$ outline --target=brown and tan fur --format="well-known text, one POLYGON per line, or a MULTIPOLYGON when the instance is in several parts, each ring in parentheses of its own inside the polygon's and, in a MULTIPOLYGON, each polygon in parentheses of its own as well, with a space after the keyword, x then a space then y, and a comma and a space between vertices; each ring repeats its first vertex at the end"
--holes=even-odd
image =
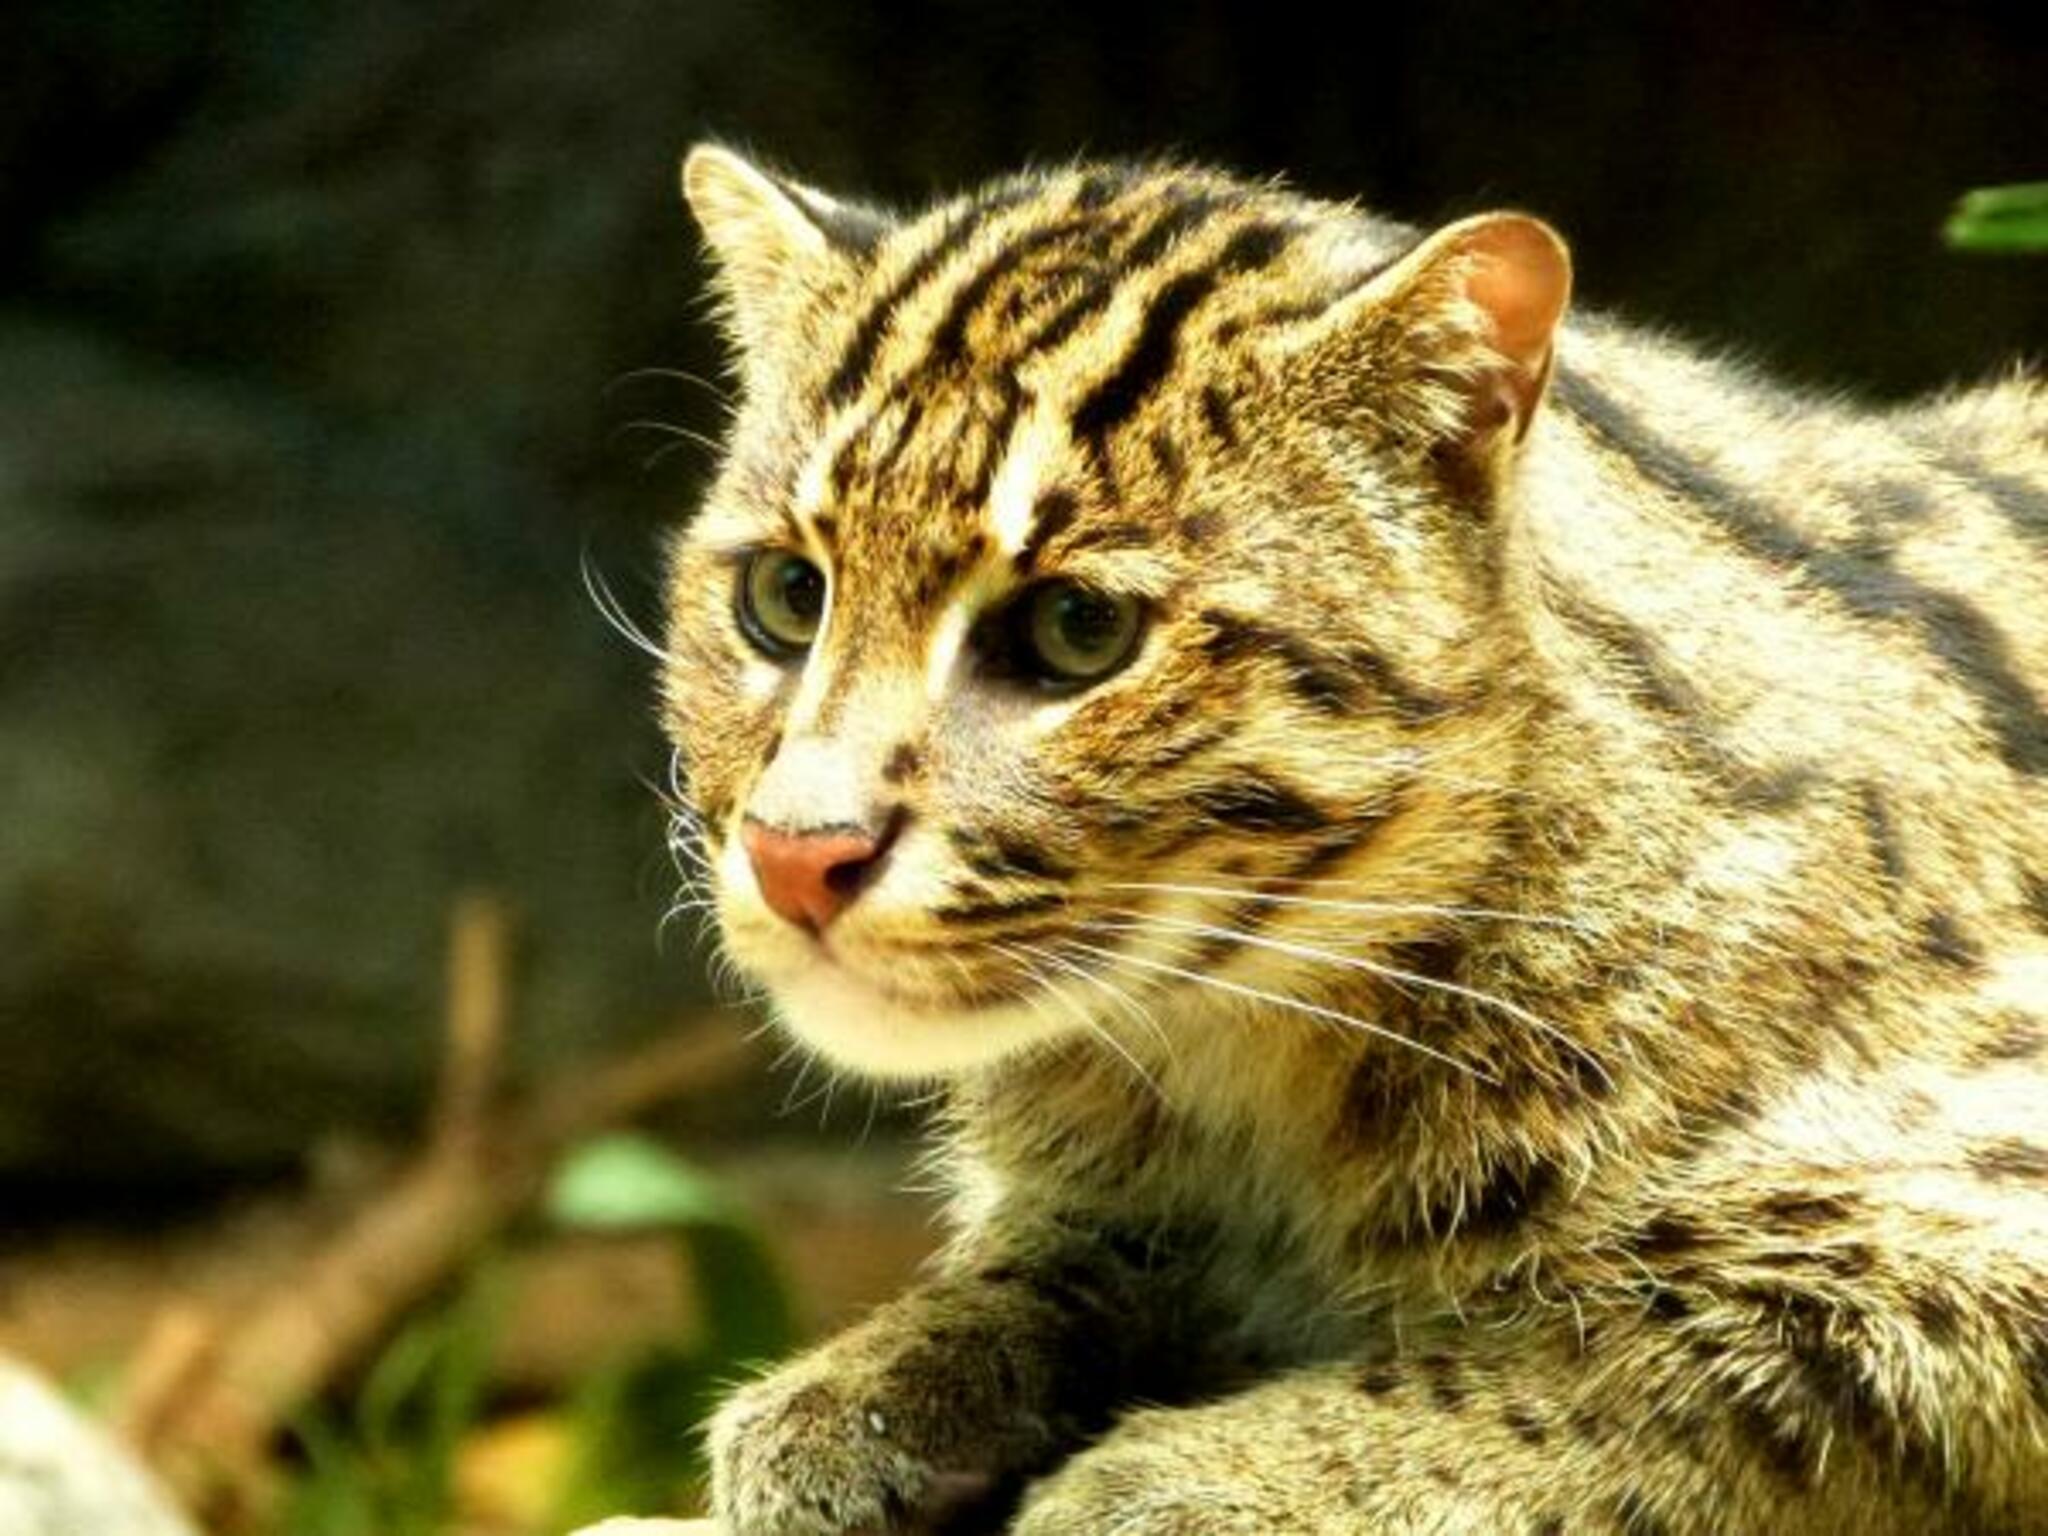
POLYGON ((717 1513, 740 1536, 921 1529, 950 1501, 1017 1532, 2048 1532, 2048 388, 2025 378, 1884 414, 1784 391, 1650 334, 1563 309, 1564 248, 1533 219, 1489 215, 1432 235, 1200 170, 1089 166, 1018 177, 908 221, 837 203, 713 149, 691 157, 685 185, 719 263, 744 394, 708 505, 676 546, 665 701, 727 947, 811 1046, 858 1071, 940 1079, 958 1237, 924 1286, 732 1398, 712 1428, 717 1513), (1038 694, 976 666, 972 621, 1050 574, 1143 599, 1148 628, 1129 666, 1074 694, 1038 694), (739 845, 744 821, 897 828, 881 868, 820 944, 766 910, 739 845), (806 553, 830 579, 828 617, 808 655, 779 665, 753 654, 734 623, 734 562, 777 545, 806 553))

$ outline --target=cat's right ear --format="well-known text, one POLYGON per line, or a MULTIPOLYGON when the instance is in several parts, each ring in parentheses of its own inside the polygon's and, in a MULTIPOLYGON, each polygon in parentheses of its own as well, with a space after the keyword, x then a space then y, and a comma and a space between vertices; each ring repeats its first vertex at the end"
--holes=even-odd
POLYGON ((1383 267, 1328 312, 1305 349, 1329 377, 1369 381, 1369 393, 1353 403, 1403 436, 1428 440, 1439 449, 1476 463, 1493 464, 1525 436, 1545 394, 1553 367, 1556 335, 1572 291, 1572 263, 1565 242, 1548 224, 1523 213, 1499 212, 1470 217, 1438 231, 1383 267))
POLYGON ((823 288, 868 256, 887 227, 887 221, 873 211, 841 202, 824 193, 769 172, 722 146, 701 143, 690 150, 682 163, 681 188, 715 260, 728 330, 743 352, 756 352, 786 323, 800 298, 823 288))

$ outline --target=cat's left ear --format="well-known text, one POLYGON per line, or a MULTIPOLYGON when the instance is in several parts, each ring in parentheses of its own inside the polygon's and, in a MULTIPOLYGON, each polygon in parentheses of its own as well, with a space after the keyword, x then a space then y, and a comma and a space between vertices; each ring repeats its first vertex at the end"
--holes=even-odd
POLYGON ((684 158, 681 180, 684 196, 715 259, 732 337, 744 352, 758 351, 789 318, 795 300, 821 289, 869 255, 888 225, 881 216, 761 168, 732 151, 713 144, 699 144, 684 158))
POLYGON ((1502 211, 1467 218, 1437 231, 1368 282, 1348 305, 1353 341, 1367 345, 1366 377, 1411 383, 1420 399, 1424 428, 1449 447, 1485 453, 1522 440, 1540 405, 1553 367, 1556 332, 1571 296, 1572 270, 1568 248, 1551 226, 1529 215, 1502 211))

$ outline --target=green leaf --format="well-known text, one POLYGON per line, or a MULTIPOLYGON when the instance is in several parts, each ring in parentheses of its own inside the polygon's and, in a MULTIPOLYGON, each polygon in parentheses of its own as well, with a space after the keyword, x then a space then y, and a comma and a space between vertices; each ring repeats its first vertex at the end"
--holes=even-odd
POLYGON ((667 1343, 601 1369, 579 1391, 573 1413, 576 1453, 558 1512, 566 1525, 627 1505, 653 1509, 673 1506, 680 1491, 703 1477, 701 1426, 726 1390, 754 1364, 786 1354, 796 1340, 790 1299, 767 1247, 747 1219, 741 1202, 716 1180, 650 1138, 621 1135, 596 1140, 572 1151, 555 1173, 545 1204, 554 1220, 577 1229, 604 1231, 673 1230, 688 1256, 703 1332, 693 1349, 667 1343))
POLYGON ((1981 253, 2027 253, 2048 251, 2048 181, 1976 189, 1965 193, 1944 227, 1944 239, 1954 249, 1981 253))
POLYGON ((301 1415, 291 1427, 306 1462, 306 1469, 293 1485, 282 1525, 288 1536, 378 1536, 378 1520, 373 1495, 354 1448, 345 1443, 325 1409, 301 1415))
POLYGON ((675 1510, 681 1492, 704 1477, 701 1425, 729 1379, 715 1375, 698 1355, 672 1346, 655 1346, 631 1360, 592 1373, 579 1387, 570 1412, 576 1448, 571 1469, 555 1508, 556 1523, 568 1529, 628 1508, 652 1512, 675 1510))
POLYGON ((555 1171, 544 1204, 551 1219, 573 1229, 615 1231, 707 1224, 732 1225, 741 1222, 740 1208, 715 1180, 650 1137, 620 1134, 591 1140, 571 1150, 555 1171))
POLYGON ((284 1529, 291 1536, 441 1536, 448 1518, 454 1462, 461 1440, 483 1413, 491 1348, 499 1321, 500 1285, 488 1257, 474 1267, 453 1299, 409 1321, 372 1362, 346 1413, 316 1406, 293 1426, 309 1468, 295 1487, 284 1529))
POLYGON ((768 1250, 749 1229, 731 1225, 703 1225, 687 1229, 682 1236, 689 1251, 704 1327, 704 1349, 712 1368, 730 1373, 737 1368, 778 1358, 793 1347, 796 1331, 787 1293, 768 1250))

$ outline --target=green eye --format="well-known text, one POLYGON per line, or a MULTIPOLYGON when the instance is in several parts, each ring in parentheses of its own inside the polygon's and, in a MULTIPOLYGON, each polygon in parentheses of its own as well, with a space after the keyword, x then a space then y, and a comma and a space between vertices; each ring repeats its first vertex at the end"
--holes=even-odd
POLYGON ((1104 594, 1070 581, 1054 581, 1027 593, 1021 601, 1018 633, 1029 669, 1042 683, 1079 684, 1097 682, 1122 666, 1133 653, 1141 629, 1141 607, 1136 599, 1104 594))
POLYGON ((752 642, 766 654, 778 660, 792 658, 809 648, 817 633, 825 604, 826 580, 819 568, 803 556, 781 549, 762 549, 749 556, 742 567, 738 582, 737 607, 742 628, 752 642))

